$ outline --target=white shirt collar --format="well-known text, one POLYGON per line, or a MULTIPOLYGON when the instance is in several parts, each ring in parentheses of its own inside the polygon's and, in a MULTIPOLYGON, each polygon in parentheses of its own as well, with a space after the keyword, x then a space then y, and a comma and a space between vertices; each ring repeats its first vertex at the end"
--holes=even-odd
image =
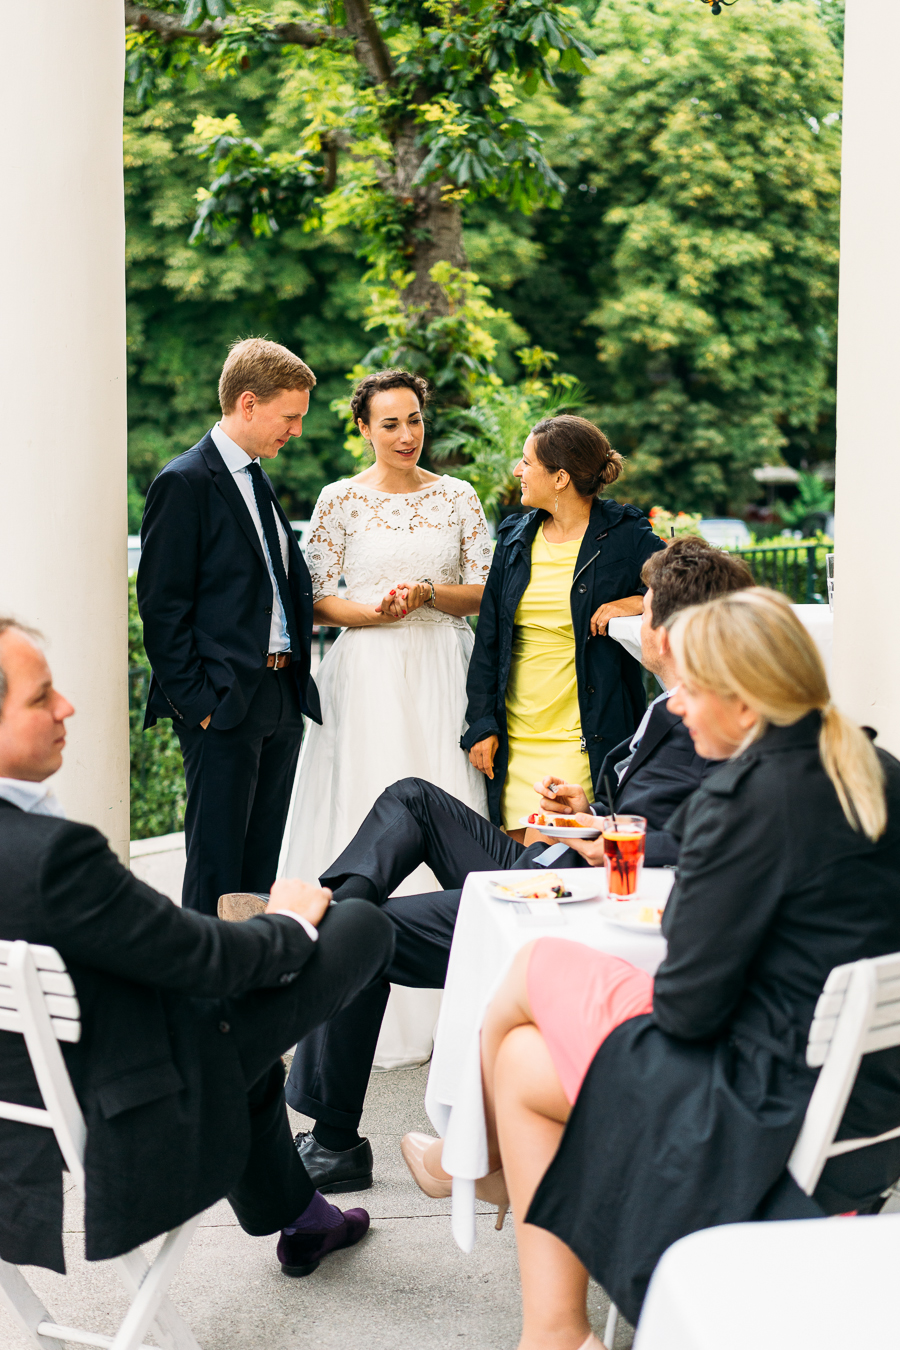
POLYGON ((253 459, 235 442, 223 431, 218 422, 211 430, 212 439, 230 472, 234 474, 249 467, 253 463, 253 459))
POLYGON ((65 812, 47 784, 9 778, 0 777, 0 796, 25 812, 65 818, 65 812))

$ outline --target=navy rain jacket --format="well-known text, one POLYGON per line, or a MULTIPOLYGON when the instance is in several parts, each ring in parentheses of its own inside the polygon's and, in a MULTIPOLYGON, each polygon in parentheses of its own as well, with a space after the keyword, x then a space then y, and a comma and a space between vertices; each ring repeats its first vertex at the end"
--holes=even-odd
MULTIPOLYGON (((575 640, 575 661, 583 744, 588 754, 594 784, 607 751, 632 735, 646 707, 641 665, 607 635, 591 637, 590 618, 602 604, 647 591, 639 577, 645 559, 665 546, 636 507, 597 497, 592 507, 589 522, 577 557, 570 594, 575 640)), ((483 595, 467 682, 467 730, 459 742, 465 751, 494 733, 501 742, 494 762, 494 778, 486 780, 491 821, 499 825, 501 796, 509 759, 506 713, 506 691, 509 677, 516 610, 530 580, 532 544, 537 530, 549 514, 541 509, 508 518, 500 525, 494 558, 483 595)))

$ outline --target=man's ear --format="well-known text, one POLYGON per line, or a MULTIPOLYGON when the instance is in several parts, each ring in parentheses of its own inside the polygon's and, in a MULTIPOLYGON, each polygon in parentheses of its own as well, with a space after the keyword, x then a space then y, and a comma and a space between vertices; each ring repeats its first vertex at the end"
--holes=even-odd
POLYGON ((659 653, 664 660, 672 657, 673 653, 669 637, 668 629, 664 625, 660 625, 658 632, 659 653))

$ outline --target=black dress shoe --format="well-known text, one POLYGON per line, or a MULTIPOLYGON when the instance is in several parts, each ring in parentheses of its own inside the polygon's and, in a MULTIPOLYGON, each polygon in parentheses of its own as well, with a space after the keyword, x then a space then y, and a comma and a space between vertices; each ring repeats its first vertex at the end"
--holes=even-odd
POLYGON ((343 1223, 333 1229, 322 1232, 293 1234, 282 1231, 277 1247, 277 1256, 284 1274, 293 1277, 302 1277, 311 1274, 318 1266, 323 1257, 334 1251, 352 1246, 362 1238, 368 1230, 370 1223, 369 1214, 363 1209, 351 1209, 343 1213, 343 1223))
POLYGON ((359 1191, 371 1187, 373 1183, 373 1157, 369 1140, 364 1138, 350 1150, 332 1151, 317 1142, 311 1132, 299 1132, 294 1139, 295 1145, 314 1186, 323 1194, 359 1191))

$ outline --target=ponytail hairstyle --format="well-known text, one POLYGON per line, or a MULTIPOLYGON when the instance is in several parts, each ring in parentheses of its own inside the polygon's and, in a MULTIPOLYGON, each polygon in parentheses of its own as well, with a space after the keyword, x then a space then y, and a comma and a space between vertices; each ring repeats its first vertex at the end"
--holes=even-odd
POLYGON ((823 766, 833 785, 848 823, 875 842, 884 832, 887 820, 883 770, 874 747, 862 729, 840 713, 831 700, 827 679, 817 647, 784 596, 766 589, 756 588, 723 596, 681 612, 671 621, 671 640, 678 667, 689 682, 724 697, 737 696, 759 715, 759 720, 736 755, 764 734, 769 725, 791 726, 815 709, 821 713, 819 749, 823 766))

